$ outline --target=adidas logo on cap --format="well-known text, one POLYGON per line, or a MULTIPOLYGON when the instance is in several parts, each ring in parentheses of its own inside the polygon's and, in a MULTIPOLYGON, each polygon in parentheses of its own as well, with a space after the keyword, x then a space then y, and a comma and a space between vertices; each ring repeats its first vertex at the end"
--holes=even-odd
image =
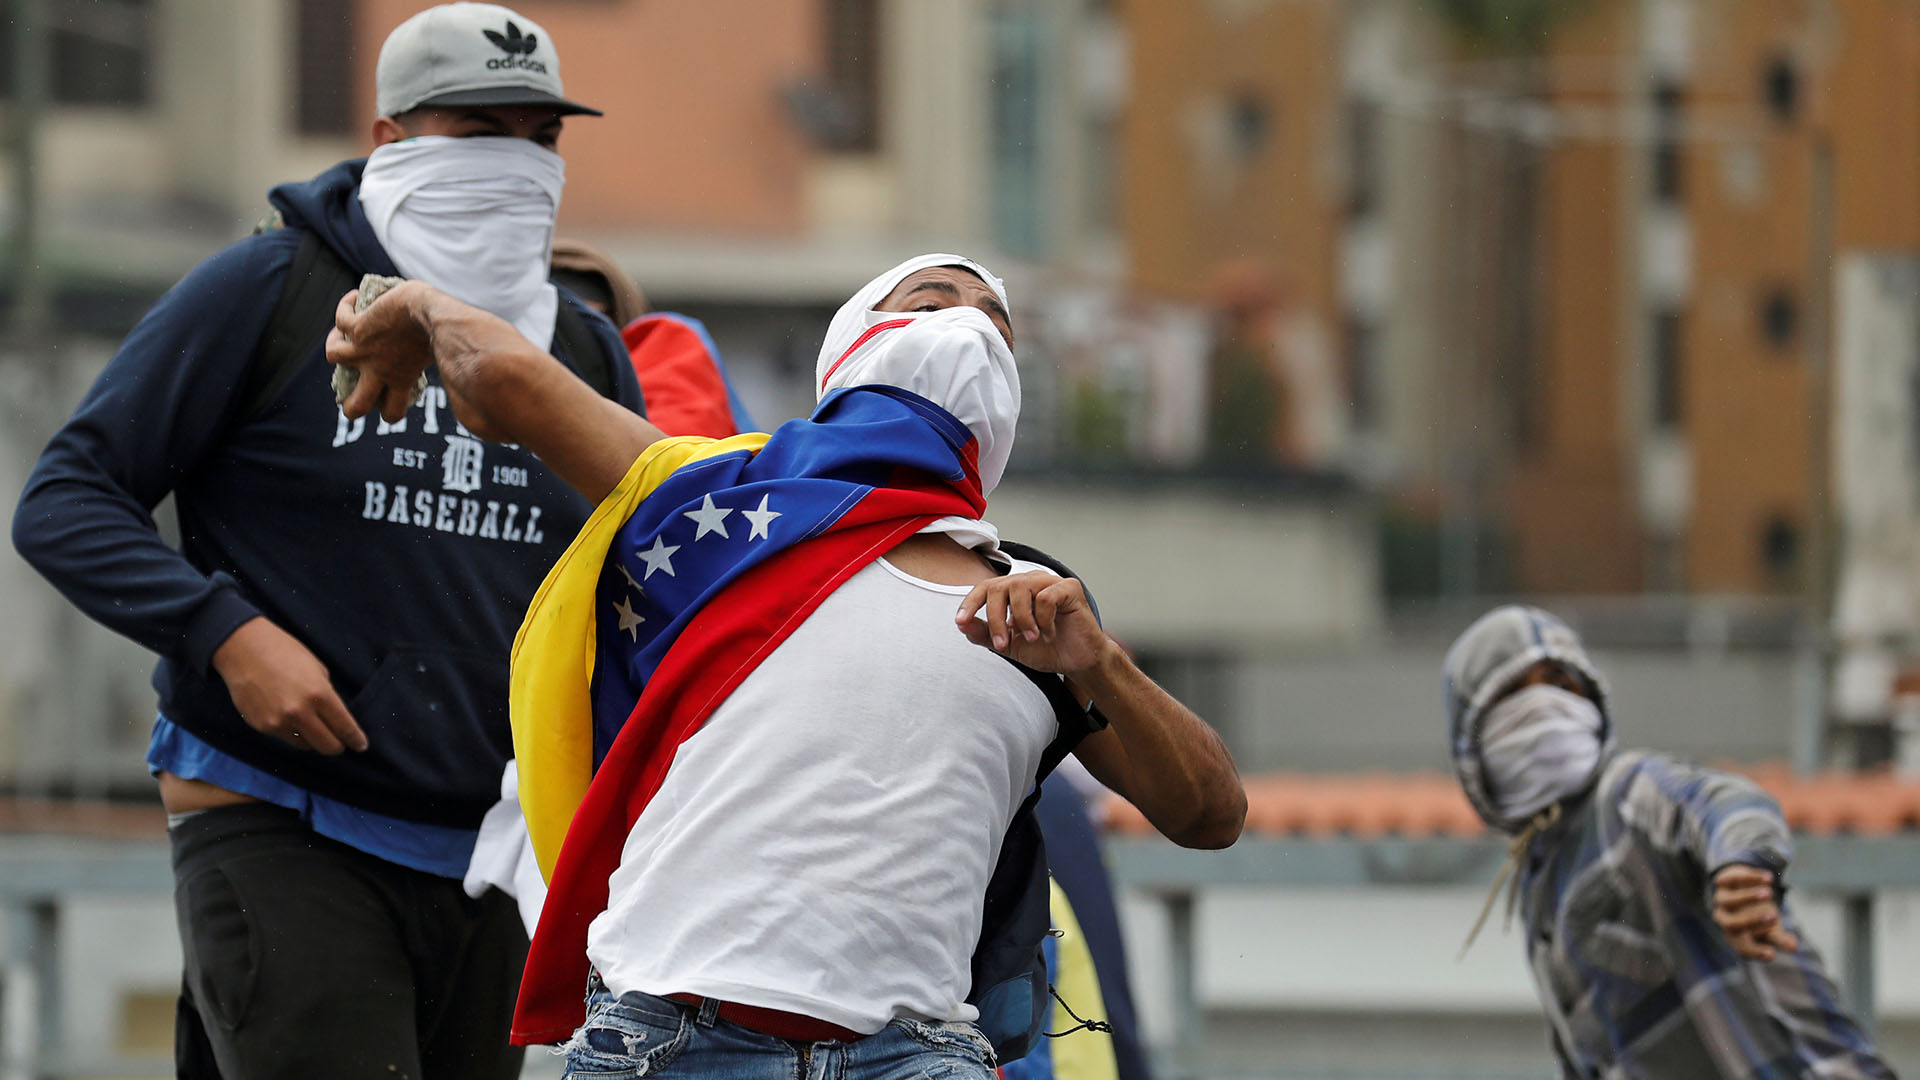
POLYGON ((538 46, 538 36, 534 34, 522 35, 518 27, 512 20, 507 20, 504 34, 488 29, 482 31, 486 38, 508 55, 504 58, 492 58, 487 61, 487 68, 494 69, 519 67, 545 74, 547 69, 545 63, 528 58, 538 46))

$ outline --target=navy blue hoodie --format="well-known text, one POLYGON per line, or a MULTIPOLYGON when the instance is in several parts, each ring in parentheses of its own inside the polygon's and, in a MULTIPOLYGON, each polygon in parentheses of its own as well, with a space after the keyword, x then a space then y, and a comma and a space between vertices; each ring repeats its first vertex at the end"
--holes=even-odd
MULTIPOLYGON (((396 273, 356 199, 363 162, 351 161, 270 194, 287 227, 236 243, 197 266, 146 314, 44 453, 27 481, 12 527, 16 548, 84 613, 161 654, 153 677, 161 714, 228 755, 316 794, 403 820, 473 829, 496 798, 501 769, 512 752, 506 707, 509 648, 528 600, 591 509, 524 449, 476 440, 456 423, 437 380, 402 422, 346 421, 334 401, 321 335, 278 397, 256 415, 245 415, 248 374, 304 230, 313 230, 356 272, 396 273), (264 615, 313 650, 370 742, 367 752, 328 757, 293 749, 246 726, 210 661, 218 645, 254 615, 264 615), (150 510, 170 491, 177 498, 182 548, 173 551, 157 536, 150 510)), ((640 393, 614 328, 563 291, 561 300, 587 316, 614 361, 615 398, 637 411, 640 393)))

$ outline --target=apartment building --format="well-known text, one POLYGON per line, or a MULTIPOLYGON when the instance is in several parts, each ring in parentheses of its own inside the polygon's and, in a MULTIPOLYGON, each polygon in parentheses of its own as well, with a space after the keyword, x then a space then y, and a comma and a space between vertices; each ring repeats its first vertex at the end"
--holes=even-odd
POLYGON ((1128 265, 1141 286, 1201 299, 1213 268, 1251 253, 1286 265, 1302 302, 1337 332, 1361 450, 1386 480, 1401 514, 1426 524, 1409 535, 1434 571, 1414 591, 1794 593, 1815 583, 1825 524, 1833 258, 1849 250, 1912 251, 1915 146, 1913 12, 1878 0, 1654 0, 1512 5, 1507 23, 1475 25, 1472 5, 1266 0, 1177 5, 1140 1, 1124 6, 1133 53, 1125 153, 1128 265))

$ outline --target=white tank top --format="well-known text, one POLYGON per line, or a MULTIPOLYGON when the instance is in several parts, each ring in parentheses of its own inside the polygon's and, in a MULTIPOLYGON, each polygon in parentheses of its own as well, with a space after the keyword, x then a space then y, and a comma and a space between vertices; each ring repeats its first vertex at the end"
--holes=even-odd
POLYGON ((898 1015, 930 1020, 971 1020, 969 962, 981 928, 984 891, 1006 830, 1055 731, 1055 717, 1043 693, 1005 660, 966 640, 952 620, 966 589, 922 582, 879 560, 852 576, 746 679, 679 750, 659 791, 631 831, 609 886, 609 904, 589 929, 588 956, 612 992, 689 993, 810 1016, 864 1033, 877 1032, 898 1015))

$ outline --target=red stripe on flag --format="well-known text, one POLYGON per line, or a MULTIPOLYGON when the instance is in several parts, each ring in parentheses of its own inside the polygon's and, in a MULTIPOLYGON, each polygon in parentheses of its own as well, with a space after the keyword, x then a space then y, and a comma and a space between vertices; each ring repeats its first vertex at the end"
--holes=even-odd
POLYGON ((826 383, 851 354, 878 334, 884 331, 909 325, 913 320, 904 318, 879 323, 866 331, 831 365, 821 379, 821 390, 825 387, 826 383))

